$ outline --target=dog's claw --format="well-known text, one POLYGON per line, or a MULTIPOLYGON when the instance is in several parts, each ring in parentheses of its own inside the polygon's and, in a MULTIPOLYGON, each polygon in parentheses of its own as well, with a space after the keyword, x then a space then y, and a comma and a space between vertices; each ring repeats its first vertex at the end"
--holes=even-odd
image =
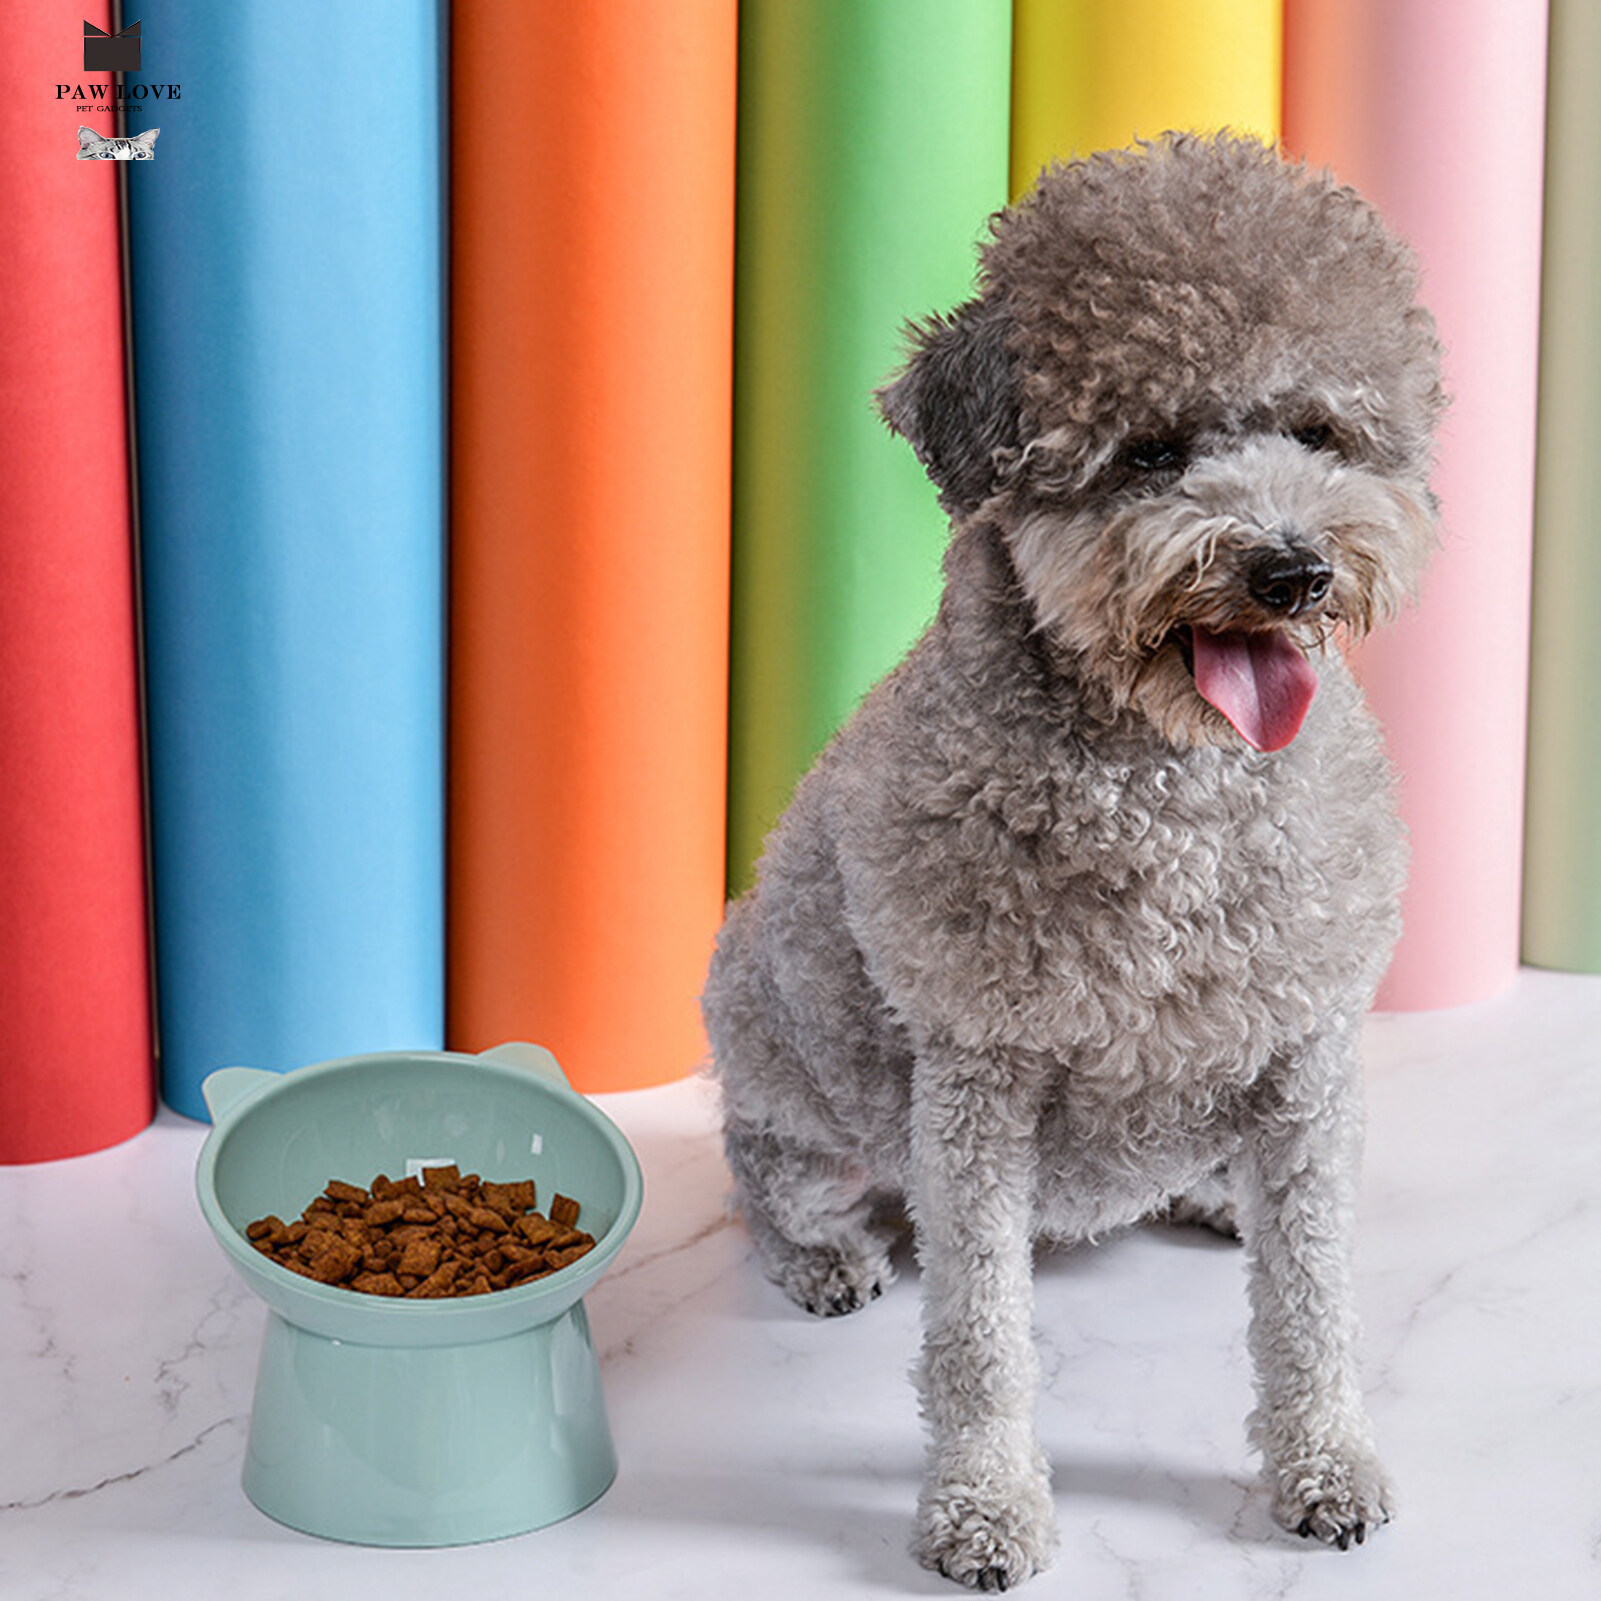
POLYGON ((878 1298, 882 1293, 882 1286, 875 1282, 865 1298, 855 1286, 846 1287, 825 1296, 808 1300, 805 1308, 815 1315, 824 1317, 843 1316, 860 1309, 869 1301, 878 1298))
POLYGON ((1010 1578, 1005 1568, 993 1567, 984 1568, 967 1575, 955 1572, 942 1563, 937 1569, 941 1576, 982 1592, 1004 1592, 1010 1588, 1010 1578))

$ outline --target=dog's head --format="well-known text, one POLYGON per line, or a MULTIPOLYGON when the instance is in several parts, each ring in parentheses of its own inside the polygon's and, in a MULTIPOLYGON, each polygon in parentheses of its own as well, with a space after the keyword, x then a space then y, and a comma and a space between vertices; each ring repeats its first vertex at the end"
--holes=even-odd
POLYGON ((1055 651, 1178 744, 1248 743, 1269 751, 1293 740, 1317 682, 1312 661, 1337 625, 1359 635, 1392 614, 1414 591, 1433 541, 1432 435, 1442 401, 1434 323, 1418 304, 1411 256, 1356 193, 1247 139, 1171 136, 1154 144, 1049 169, 1025 198, 993 220, 976 300, 915 330, 909 364, 879 395, 885 419, 911 442, 956 520, 999 526, 1039 628, 1055 651))

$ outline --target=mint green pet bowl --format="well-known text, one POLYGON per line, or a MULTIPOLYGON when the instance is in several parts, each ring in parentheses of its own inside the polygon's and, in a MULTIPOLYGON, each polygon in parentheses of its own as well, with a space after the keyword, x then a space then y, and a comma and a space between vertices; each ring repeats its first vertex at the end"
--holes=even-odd
POLYGON ((439 1052, 383 1053, 321 1063, 284 1074, 230 1067, 209 1075, 202 1090, 215 1122, 198 1158, 197 1185, 202 1213, 236 1267, 269 1307, 243 1474, 244 1492, 268 1516, 307 1533, 366 1545, 427 1547, 473 1543, 542 1528, 594 1502, 615 1478, 616 1460, 582 1297, 606 1270, 636 1221, 643 1191, 637 1159, 616 1125, 570 1087, 552 1055, 538 1046, 512 1043, 478 1056, 439 1052), (365 1187, 378 1173, 404 1178, 410 1163, 440 1161, 500 1182, 533 1177, 542 1210, 559 1191, 581 1203, 580 1225, 598 1241, 588 1255, 545 1279, 488 1295, 429 1301, 384 1298, 317 1283, 265 1259, 243 1236, 247 1224, 272 1212, 291 1221, 335 1177, 365 1187))

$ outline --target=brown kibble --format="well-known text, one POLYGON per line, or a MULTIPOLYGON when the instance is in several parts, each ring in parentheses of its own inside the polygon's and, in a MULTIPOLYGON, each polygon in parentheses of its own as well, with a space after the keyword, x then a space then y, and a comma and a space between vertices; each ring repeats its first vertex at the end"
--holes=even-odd
POLYGON ((566 1196, 554 1196, 549 1218, 534 1210, 537 1193, 533 1180, 484 1182, 477 1174, 462 1175, 457 1167, 445 1165, 396 1182, 379 1173, 368 1189, 333 1179, 291 1225, 273 1213, 249 1224, 244 1232, 257 1251, 290 1270, 322 1282, 368 1294, 425 1299, 487 1294, 537 1281, 582 1256, 595 1245, 593 1238, 575 1227, 580 1205, 566 1196))
POLYGON ((518 1233, 532 1245, 540 1247, 561 1232, 560 1228, 550 1220, 536 1213, 532 1213, 519 1219, 516 1227, 518 1233))
POLYGON ((413 1298, 440 1298, 450 1295, 460 1272, 459 1264, 447 1261, 440 1264, 438 1268, 408 1293, 413 1298))
POLYGON ((361 1253, 348 1242, 332 1236, 326 1248, 310 1255, 310 1276, 323 1283, 332 1284, 341 1283, 353 1276, 361 1265, 361 1253))
POLYGON ((405 1293, 401 1281, 392 1274, 368 1272, 360 1275, 351 1281, 350 1288, 364 1293, 395 1297, 401 1296, 405 1293))
POLYGON ((407 1244, 401 1254, 397 1271, 404 1275, 414 1275, 420 1278, 429 1276, 438 1266, 443 1252, 440 1242, 417 1239, 407 1244))

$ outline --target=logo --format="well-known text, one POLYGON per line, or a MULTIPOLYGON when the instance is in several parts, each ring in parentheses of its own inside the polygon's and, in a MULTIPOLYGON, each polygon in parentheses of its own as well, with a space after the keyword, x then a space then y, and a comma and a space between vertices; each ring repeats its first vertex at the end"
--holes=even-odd
POLYGON ((78 132, 79 147, 77 160, 115 160, 119 161, 150 160, 154 158, 154 143, 161 130, 157 127, 130 138, 114 137, 103 137, 90 128, 80 125, 78 132))
POLYGON ((141 42, 141 23, 136 21, 115 34, 109 34, 85 20, 83 24, 83 64, 85 73, 106 72, 140 72, 141 42))
POLYGON ((129 111, 145 112, 144 101, 181 99, 181 85, 175 83, 127 81, 127 74, 141 72, 142 23, 136 21, 111 34, 86 20, 83 24, 83 55, 85 76, 106 74, 110 81, 55 84, 55 100, 69 100, 79 115, 110 111, 116 114, 117 137, 104 137, 82 124, 78 125, 77 160, 153 160, 155 138, 160 129, 149 129, 132 138, 126 137, 129 111))

